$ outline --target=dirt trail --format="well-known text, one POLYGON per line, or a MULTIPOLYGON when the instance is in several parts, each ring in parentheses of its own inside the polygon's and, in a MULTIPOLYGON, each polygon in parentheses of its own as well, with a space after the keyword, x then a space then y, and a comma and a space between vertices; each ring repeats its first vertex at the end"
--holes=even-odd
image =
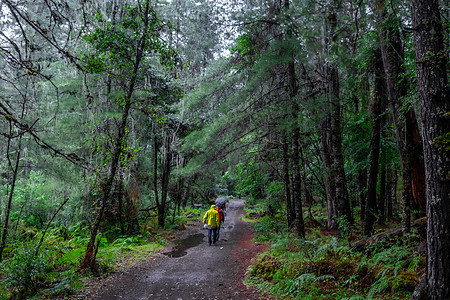
POLYGON ((172 300, 217 299, 232 299, 236 300, 245 299, 254 300, 262 298, 259 294, 242 284, 246 268, 253 257, 264 250, 265 246, 250 242, 253 234, 249 225, 242 220, 244 204, 243 200, 235 200, 228 203, 226 220, 220 234, 220 239, 215 246, 207 246, 207 232, 200 227, 188 230, 185 235, 192 235, 202 233, 206 235, 200 245, 187 250, 187 255, 179 257, 171 257, 159 254, 151 260, 125 272, 112 277, 98 290, 87 295, 87 299, 168 299, 172 300))

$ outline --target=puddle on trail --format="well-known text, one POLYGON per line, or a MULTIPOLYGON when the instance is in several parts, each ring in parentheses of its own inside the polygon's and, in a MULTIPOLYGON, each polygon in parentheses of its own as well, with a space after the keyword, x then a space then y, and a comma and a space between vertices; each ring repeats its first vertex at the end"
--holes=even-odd
POLYGON ((203 239, 205 235, 201 233, 199 234, 192 235, 184 239, 180 240, 176 240, 175 243, 176 244, 172 249, 172 251, 163 253, 163 254, 168 256, 171 257, 179 257, 183 256, 187 254, 187 249, 194 247, 202 243, 203 239))

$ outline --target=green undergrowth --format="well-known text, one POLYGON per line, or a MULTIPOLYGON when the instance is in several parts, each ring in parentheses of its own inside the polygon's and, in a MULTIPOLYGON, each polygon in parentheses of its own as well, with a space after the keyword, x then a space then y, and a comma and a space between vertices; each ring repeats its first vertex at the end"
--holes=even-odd
MULTIPOLYGON (((83 283, 95 276, 91 272, 79 272, 80 263, 84 256, 89 236, 89 230, 86 225, 80 224, 68 231, 61 227, 50 230, 46 235, 43 243, 36 254, 37 246, 41 238, 42 232, 28 228, 21 228, 22 232, 34 231, 34 235, 7 247, 4 252, 4 259, 0 264, 0 300, 9 299, 64 299, 83 287, 83 283)), ((166 228, 162 229, 153 226, 153 217, 148 218, 144 224, 140 224, 140 232, 130 235, 113 234, 121 231, 116 228, 111 228, 98 235, 99 243, 99 249, 97 255, 98 272, 97 276, 104 277, 121 268, 127 268, 140 261, 148 259, 168 244, 168 240, 173 236, 171 232, 176 229, 182 229, 190 223, 198 219, 201 212, 195 209, 181 212, 175 219, 175 223, 168 219, 166 228)))
POLYGON ((256 240, 266 242, 271 245, 269 250, 259 255, 247 272, 246 283, 269 295, 274 299, 410 299, 412 293, 424 271, 425 259, 415 251, 418 240, 418 235, 414 233, 405 235, 399 238, 372 244, 362 252, 358 252, 351 248, 345 239, 339 240, 336 236, 325 235, 318 229, 311 230, 305 239, 299 239, 284 226, 286 222, 279 217, 264 216, 255 224, 256 240))

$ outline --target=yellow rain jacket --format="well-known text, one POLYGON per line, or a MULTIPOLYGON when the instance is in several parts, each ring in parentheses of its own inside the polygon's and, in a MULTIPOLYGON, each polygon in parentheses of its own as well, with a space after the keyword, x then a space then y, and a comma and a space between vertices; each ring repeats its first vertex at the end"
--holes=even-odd
POLYGON ((217 228, 219 225, 220 224, 219 215, 216 209, 216 205, 212 205, 210 209, 205 214, 203 218, 203 223, 206 224, 207 224, 212 226, 212 228, 217 228))

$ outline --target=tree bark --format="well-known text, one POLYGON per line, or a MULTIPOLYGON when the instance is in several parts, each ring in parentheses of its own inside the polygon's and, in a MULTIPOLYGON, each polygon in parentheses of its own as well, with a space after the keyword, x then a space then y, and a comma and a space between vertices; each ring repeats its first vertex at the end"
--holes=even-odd
POLYGON ((162 228, 165 226, 165 219, 167 199, 168 192, 169 180, 171 169, 171 158, 170 139, 167 132, 165 133, 163 145, 164 149, 162 165, 161 191, 161 201, 158 207, 158 226, 162 228))
POLYGON ((321 133, 321 153, 323 165, 323 174, 325 186, 326 199, 327 205, 327 230, 337 229, 336 211, 334 199, 335 199, 335 182, 331 167, 332 162, 331 155, 331 140, 330 119, 331 117, 329 113, 321 123, 320 129, 321 133))
MULTIPOLYGON (((345 218, 351 225, 353 222, 353 217, 351 211, 347 190, 343 156, 342 151, 341 114, 339 75, 338 69, 330 63, 327 63, 325 67, 327 74, 327 95, 332 109, 330 119, 331 141, 331 167, 334 179, 334 186, 335 190, 334 199, 337 220, 345 218)), ((335 31, 337 27, 337 16, 333 6, 328 13, 326 20, 326 24, 328 35, 326 40, 330 43, 336 42, 336 36, 335 31)))
POLYGON ((449 161, 450 149, 450 116, 449 85, 447 75, 447 54, 443 41, 443 31, 438 0, 412 0, 412 15, 416 56, 416 65, 418 89, 421 111, 422 128, 426 174, 427 218, 427 272, 426 276, 428 287, 427 292, 429 299, 450 299, 450 293, 450 165, 449 161))
POLYGON ((300 131, 298 123, 298 114, 299 108, 296 99, 298 92, 297 78, 295 72, 295 65, 293 59, 288 63, 289 83, 289 93, 292 111, 291 115, 294 122, 294 127, 292 131, 291 138, 292 147, 291 151, 292 159, 292 175, 293 179, 292 181, 294 209, 295 209, 296 225, 297 235, 303 239, 305 236, 301 192, 301 181, 300 158, 299 156, 300 152, 299 142, 300 136, 300 131))
POLYGON ((394 181, 394 171, 391 164, 387 165, 386 175, 387 179, 386 184, 386 206, 387 204, 386 210, 387 220, 388 222, 392 219, 393 215, 394 199, 394 195, 395 191, 394 186, 395 186, 394 181))
POLYGON ((291 159, 292 165, 292 176, 293 180, 292 184, 293 190, 293 198, 295 211, 296 221, 296 228, 298 237, 304 238, 305 236, 304 225, 302 204, 301 193, 301 177, 299 157, 299 131, 298 127, 293 130, 292 137, 292 161, 291 159))
POLYGON ((100 206, 94 223, 91 229, 90 237, 85 254, 85 256, 81 264, 80 269, 86 269, 88 266, 95 275, 96 272, 96 255, 97 251, 95 243, 103 218, 104 213, 112 188, 113 183, 119 166, 120 155, 122 152, 122 144, 125 137, 125 129, 132 101, 131 100, 132 91, 134 90, 134 84, 132 84, 129 89, 126 100, 119 129, 118 135, 116 139, 109 176, 103 185, 100 206))
MULTIPOLYGON (((2 233, 0 244, 0 263, 3 258, 3 251, 6 245, 6 241, 8 233, 9 222, 9 218, 11 210, 12 205, 12 201, 15 189, 15 184, 16 184, 19 166, 19 163, 21 155, 21 137, 19 137, 19 142, 17 151, 16 156, 16 160, 14 166, 13 165, 10 158, 9 151, 10 151, 11 137, 9 137, 8 140, 8 151, 7 155, 10 168, 12 172, 11 188, 9 192, 8 199, 5 211, 5 215, 3 224, 2 233)), ((12 135, 12 125, 10 121, 10 136, 12 135)))
POLYGON ((376 220, 377 212, 377 187, 379 162, 380 144, 381 133, 382 113, 382 103, 385 96, 385 87, 383 70, 381 64, 381 54, 377 53, 374 59, 374 73, 375 77, 374 84, 374 91, 373 102, 371 106, 372 126, 370 149, 370 162, 368 176, 367 205, 364 227, 364 232, 366 236, 371 236, 373 233, 373 227, 376 220))
POLYGON ((290 170, 289 161, 289 147, 286 136, 287 135, 283 134, 283 140, 282 144, 283 150, 283 173, 284 191, 286 202, 287 223, 289 228, 292 228, 295 217, 295 213, 293 208, 291 196, 291 188, 289 170, 290 170))
POLYGON ((158 137, 156 131, 156 123, 154 123, 153 126, 153 164, 153 185, 155 201, 157 207, 161 206, 160 205, 159 197, 158 178, 158 150, 159 146, 158 141, 158 137))
POLYGON ((368 171, 367 168, 365 168, 359 171, 358 170, 357 178, 358 194, 358 198, 360 209, 360 217, 361 221, 365 221, 366 208, 367 186, 367 175, 368 171))

